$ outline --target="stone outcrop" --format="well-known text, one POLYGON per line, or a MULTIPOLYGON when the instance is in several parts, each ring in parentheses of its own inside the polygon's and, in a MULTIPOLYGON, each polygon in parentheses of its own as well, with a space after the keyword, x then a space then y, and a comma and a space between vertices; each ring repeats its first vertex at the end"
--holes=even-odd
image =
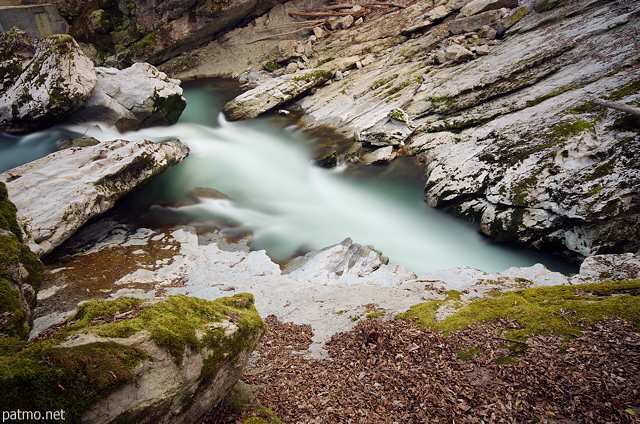
MULTIPOLYGON (((594 0, 546 9, 543 14, 523 8, 479 11, 467 17, 457 12, 462 8, 474 6, 475 2, 448 3, 437 6, 422 1, 347 30, 336 30, 314 44, 315 58, 333 56, 333 62, 356 53, 356 67, 300 95, 298 105, 306 111, 302 119, 306 126, 329 126, 372 147, 390 144, 401 154, 417 154, 424 161, 427 175, 426 202, 476 221, 484 233, 500 241, 522 243, 543 249, 569 252, 580 259, 595 254, 635 251, 640 245, 640 199, 636 190, 640 177, 637 161, 639 137, 637 119, 593 103, 596 97, 633 105, 639 99, 637 54, 631 47, 640 23, 636 12, 639 2, 616 2, 604 4, 594 0), (396 108, 405 111, 412 126, 381 144, 379 134, 393 135, 391 115, 396 108), (364 60, 374 50, 376 58, 363 66, 364 60), (390 131, 377 131, 386 125, 390 131)), ((260 85, 251 91, 261 92, 260 85)))
POLYGON ((0 354, 0 385, 3 395, 3 406, 9 410, 27 409, 36 410, 65 410, 65 419, 71 422, 98 423, 123 421, 145 423, 191 423, 200 421, 229 391, 240 377, 254 347, 265 331, 265 325, 254 308, 252 295, 244 293, 211 301, 180 296, 144 302, 130 298, 86 303, 79 307, 73 317, 49 329, 34 341, 32 349, 0 354), (38 393, 40 396, 25 396, 25 393, 38 393))
POLYGON ((43 39, 33 39, 24 32, 15 28, 0 35, 0 79, 3 83, 0 87, 0 131, 19 133, 44 128, 51 125, 67 115, 85 102, 91 95, 96 84, 96 77, 93 64, 89 58, 85 56, 73 38, 64 34, 53 35, 43 39))
POLYGON ((36 305, 37 292, 42 281, 44 266, 37 257, 23 242, 22 231, 16 219, 16 208, 9 200, 5 184, 0 182, 0 338, 6 337, 24 339, 28 336, 33 321, 32 312, 36 305))
POLYGON ((96 87, 91 97, 77 110, 69 118, 69 122, 77 122, 98 121, 113 125, 122 131, 133 130, 149 126, 173 124, 177 121, 186 106, 186 101, 182 96, 183 91, 179 80, 171 79, 148 63, 137 63, 121 71, 120 69, 96 67, 97 81, 96 87))
POLYGON ((31 249, 39 255, 48 253, 65 240, 91 218, 100 214, 112 207, 116 200, 150 179, 180 162, 188 153, 188 148, 178 140, 160 144, 148 141, 130 142, 122 139, 87 147, 66 149, 0 174, 0 181, 6 183, 10 200, 18 207, 18 220, 28 237, 27 243, 31 249))
POLYGON ((120 65, 140 61, 146 61, 156 64, 189 49, 194 48, 208 41, 221 32, 231 30, 234 26, 263 14, 283 0, 259 1, 255 0, 203 1, 187 1, 153 2, 138 0, 127 2, 89 2, 74 0, 61 0, 56 3, 61 13, 71 24, 69 32, 80 41, 98 46, 98 60, 107 59, 110 65, 120 65))

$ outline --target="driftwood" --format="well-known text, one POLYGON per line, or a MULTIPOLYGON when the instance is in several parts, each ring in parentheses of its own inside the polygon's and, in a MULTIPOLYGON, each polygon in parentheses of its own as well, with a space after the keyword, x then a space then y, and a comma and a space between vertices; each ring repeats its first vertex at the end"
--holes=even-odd
POLYGON ((293 12, 289 12, 289 15, 294 16, 312 17, 335 16, 346 16, 351 15, 357 17, 363 16, 366 12, 363 10, 356 12, 339 12, 325 11, 327 12, 319 11, 309 11, 293 12))
POLYGON ((598 98, 593 101, 595 104, 625 112, 636 116, 640 116, 640 108, 635 107, 622 103, 610 101, 598 98))
MULTIPOLYGON (((285 35, 288 35, 303 31, 315 29, 313 28, 323 25, 325 22, 325 20, 322 20, 317 23, 313 25, 301 28, 296 30, 265 36, 260 38, 249 41, 247 44, 251 44, 260 41, 285 35)), ((307 23, 309 22, 304 22, 307 23)))

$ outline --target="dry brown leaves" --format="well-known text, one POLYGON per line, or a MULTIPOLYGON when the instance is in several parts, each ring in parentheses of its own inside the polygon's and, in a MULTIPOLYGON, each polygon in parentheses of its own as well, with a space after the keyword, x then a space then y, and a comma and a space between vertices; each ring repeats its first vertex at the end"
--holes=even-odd
MULTIPOLYGON (((637 412, 640 405, 640 336, 631 323, 615 318, 584 329, 582 337, 563 343, 559 338, 538 336, 529 338, 527 344, 510 342, 503 338, 503 332, 516 324, 506 320, 478 324, 445 337, 436 331, 417 328, 412 322, 371 320, 360 322, 352 332, 336 334, 326 346, 331 358, 324 360, 310 359, 296 352, 310 345, 310 327, 281 323, 269 316, 269 331, 257 349, 262 359, 242 377, 245 382, 263 387, 257 395, 259 401, 273 411, 286 423, 565 423, 638 423, 630 408, 637 412)), ((217 411, 207 423, 238 423, 250 415, 240 416, 217 411)))

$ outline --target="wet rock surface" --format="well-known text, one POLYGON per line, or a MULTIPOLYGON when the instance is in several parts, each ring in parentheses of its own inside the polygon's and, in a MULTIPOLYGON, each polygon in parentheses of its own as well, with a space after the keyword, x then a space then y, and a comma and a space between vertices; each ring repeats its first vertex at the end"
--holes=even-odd
POLYGON ((46 157, 10 170, 0 175, 0 181, 6 183, 10 199, 18 207, 18 220, 28 236, 27 243, 32 250, 40 255, 50 252, 75 232, 90 219, 110 209, 117 199, 155 176, 179 163, 188 153, 188 148, 178 140, 160 144, 147 141, 132 142, 124 140, 116 140, 92 146, 62 150, 46 157))

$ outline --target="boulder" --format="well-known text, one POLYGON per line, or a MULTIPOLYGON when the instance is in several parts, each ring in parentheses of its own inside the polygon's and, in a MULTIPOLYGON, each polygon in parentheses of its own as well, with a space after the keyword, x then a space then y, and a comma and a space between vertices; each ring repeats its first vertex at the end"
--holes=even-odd
POLYGON ((394 159, 397 155, 392 146, 386 146, 367 153, 363 154, 360 161, 366 164, 372 164, 377 163, 388 162, 394 159))
POLYGON ((586 280, 595 282, 606 281, 631 280, 636 280, 640 279, 640 255, 632 253, 620 254, 597 255, 591 256, 585 259, 581 265, 579 275, 586 280))
POLYGON ((473 0, 460 9, 460 13, 465 16, 469 16, 476 15, 480 13, 492 10, 497 10, 503 8, 513 8, 518 7, 518 0, 473 0))
POLYGON ((502 17, 502 12, 499 10, 492 10, 464 18, 455 19, 448 24, 449 32, 454 35, 478 31, 484 26, 493 24, 499 21, 502 17))
MULTIPOLYGON (((405 111, 399 108, 396 108, 389 112, 388 115, 374 126, 357 134, 357 140, 375 146, 396 146, 403 145, 415 129, 415 126, 405 111)), ((391 153, 388 151, 387 156, 391 153)))
POLYGON ((337 71, 343 71, 348 69, 355 68, 358 57, 349 57, 331 61, 316 68, 307 70, 303 70, 272 79, 240 95, 225 105, 223 111, 228 119, 235 120, 254 118, 277 106, 293 99, 315 87, 319 86, 333 77, 337 71))
POLYGON ((265 331, 265 325, 254 308, 252 295, 246 293, 210 301, 180 295, 146 302, 129 298, 84 303, 69 320, 49 328, 33 341, 33 348, 0 354, 0 388, 3 394, 3 406, 10 410, 64 410, 64 418, 70 422, 96 423, 117 422, 160 423, 197 423, 229 392, 241 375, 254 347, 265 331), (25 396, 24 393, 38 393, 38 396, 25 396))
POLYGON ((63 34, 53 35, 43 39, 33 39, 22 31, 14 28, 6 33, 0 34, 0 79, 3 83, 0 87, 0 131, 17 133, 40 129, 54 124, 84 103, 91 95, 96 84, 96 77, 93 64, 89 58, 85 55, 72 37, 63 34))
POLYGON ((27 245, 39 255, 48 253, 65 240, 91 218, 104 212, 113 206, 116 200, 147 181, 154 176, 174 166, 187 156, 188 148, 177 140, 161 144, 146 141, 130 142, 122 139, 87 147, 66 149, 0 174, 0 181, 6 183, 11 201, 18 207, 18 221, 28 235, 27 245))
POLYGON ((44 266, 37 257, 23 242, 22 232, 16 218, 16 207, 9 201, 6 187, 4 183, 0 182, 0 340, 7 337, 12 338, 25 339, 28 335, 33 321, 32 312, 36 305, 36 295, 43 277, 44 266))
POLYGON ((121 71, 114 68, 96 68, 97 78, 97 84, 93 94, 82 107, 77 110, 68 118, 72 122, 85 121, 98 121, 114 125, 121 131, 135 130, 140 128, 158 125, 172 124, 176 122, 186 106, 186 101, 182 95, 183 91, 178 80, 169 78, 165 73, 159 71, 149 63, 137 63, 121 71))

